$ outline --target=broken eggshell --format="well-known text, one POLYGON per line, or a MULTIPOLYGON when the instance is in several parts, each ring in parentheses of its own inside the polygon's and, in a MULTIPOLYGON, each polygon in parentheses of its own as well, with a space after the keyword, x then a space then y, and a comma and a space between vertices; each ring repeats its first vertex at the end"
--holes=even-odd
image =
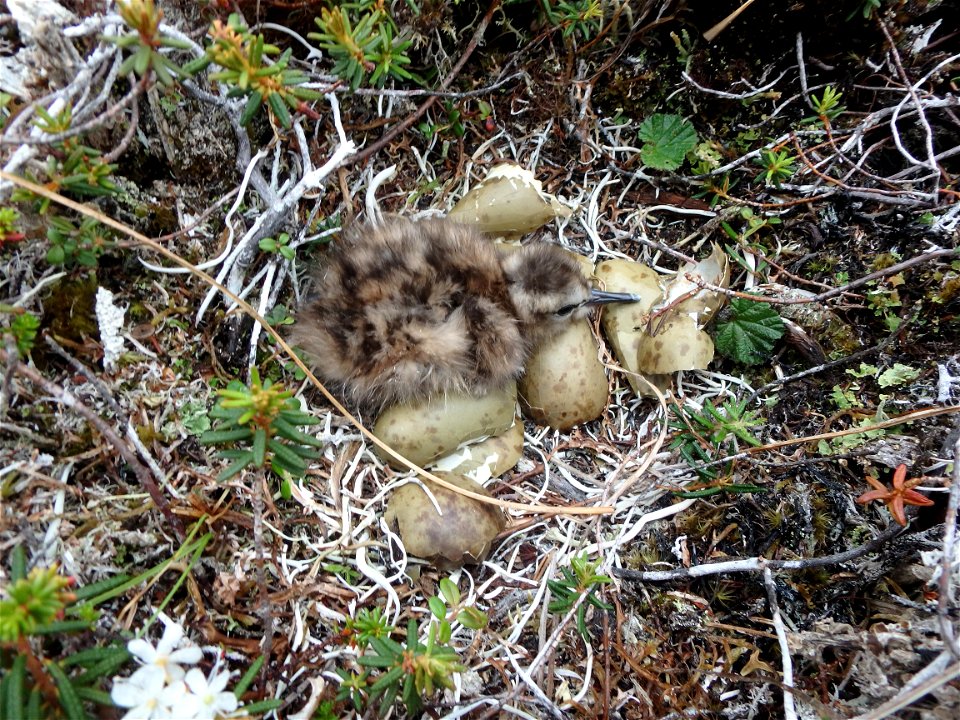
MULTIPOLYGON (((389 407, 381 413, 373 428, 373 434, 396 451, 421 467, 456 450, 463 443, 501 433, 510 428, 514 421, 517 392, 516 383, 511 383, 507 387, 479 397, 463 394, 452 394, 389 407)), ((377 447, 378 455, 396 469, 407 469, 403 465, 377 447)))
POLYGON ((695 319, 688 315, 679 315, 664 322, 654 336, 645 333, 641 343, 638 358, 638 364, 643 373, 656 375, 685 370, 706 369, 714 356, 714 343, 708 334, 700 330, 695 319))
MULTIPOLYGON (((408 554, 432 561, 441 570, 448 571, 469 563, 483 562, 488 553, 494 539, 506 524, 503 512, 495 505, 464 496, 428 481, 423 482, 435 499, 443 514, 438 514, 436 507, 422 487, 412 482, 395 490, 389 500, 384 518, 388 526, 399 535, 408 554)), ((490 497, 490 493, 477 483, 459 474, 438 472, 437 477, 459 487, 490 497)))
POLYGON ((640 346, 638 364, 643 373, 660 374, 686 370, 706 369, 714 356, 713 340, 702 330, 716 315, 726 298, 723 293, 707 289, 698 289, 699 285, 686 275, 702 278, 705 282, 725 288, 729 285, 730 268, 727 256, 715 242, 710 256, 697 263, 686 263, 664 287, 663 299, 653 307, 654 316, 650 322, 640 346), (657 316, 657 307, 668 307, 676 301, 676 306, 669 308, 664 314, 657 316), (681 298, 693 292, 692 297, 681 298))
POLYGON ((602 328, 620 365, 627 371, 626 378, 637 395, 641 397, 656 397, 647 384, 652 383, 663 393, 670 387, 671 379, 668 374, 658 375, 641 372, 639 359, 641 346, 646 336, 645 329, 650 308, 661 296, 660 275, 650 267, 634 261, 623 259, 610 259, 597 264, 595 274, 607 291, 632 293, 640 296, 642 300, 632 303, 619 303, 603 306, 601 317, 602 328))
MULTIPOLYGON (((687 274, 700 278, 707 283, 727 289, 729 285, 730 271, 729 258, 719 245, 714 242, 710 256, 696 263, 686 263, 664 287, 664 300, 658 305, 665 306, 694 291, 699 287, 697 283, 687 278, 687 274)), ((678 303, 675 312, 689 314, 694 318, 701 329, 707 325, 726 301, 726 295, 717 291, 704 288, 692 296, 678 303)))
POLYGON ((507 430, 497 435, 489 437, 482 441, 464 446, 453 453, 436 461, 433 465, 437 470, 461 474, 483 484, 491 478, 497 477, 515 467, 523 452, 524 427, 522 418, 516 417, 513 425, 507 430))
POLYGON ((518 236, 535 230, 557 217, 568 217, 572 210, 558 201, 555 196, 543 192, 542 185, 529 170, 510 164, 500 164, 491 169, 483 180, 469 191, 448 213, 448 217, 455 221, 475 226, 483 232, 493 235, 518 236))

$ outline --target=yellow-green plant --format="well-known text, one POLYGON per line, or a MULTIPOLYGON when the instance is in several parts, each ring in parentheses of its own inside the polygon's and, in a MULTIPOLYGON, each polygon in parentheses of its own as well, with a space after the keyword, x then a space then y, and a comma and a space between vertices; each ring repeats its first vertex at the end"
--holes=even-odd
POLYGON ((379 8, 375 8, 361 15, 356 24, 352 23, 348 12, 339 6, 331 9, 324 8, 315 20, 321 32, 307 34, 310 39, 317 40, 335 61, 333 72, 351 84, 352 89, 357 89, 368 73, 370 85, 382 86, 388 77, 422 83, 421 79, 407 69, 411 62, 406 53, 413 42, 397 36, 394 21, 379 8))
POLYGON ((174 76, 182 76, 186 74, 184 70, 160 52, 163 47, 186 49, 191 46, 188 42, 162 35, 159 28, 163 13, 155 5, 154 0, 118 0, 117 9, 120 15, 133 32, 120 36, 105 36, 104 40, 111 42, 124 49, 129 49, 134 52, 121 65, 119 72, 123 75, 133 72, 140 77, 146 76, 149 71, 153 71, 159 83, 168 86, 173 84, 174 76))
POLYGON ((262 382, 258 370, 252 367, 249 387, 233 380, 226 389, 217 391, 220 400, 210 413, 211 417, 219 421, 213 429, 201 435, 200 442, 204 444, 228 444, 234 446, 220 452, 220 456, 234 461, 217 477, 223 482, 249 467, 264 468, 268 463, 274 473, 284 479, 288 477, 299 478, 306 473, 308 461, 319 456, 317 448, 323 445, 322 441, 299 430, 298 426, 319 424, 319 419, 302 411, 292 392, 268 380, 262 382))
POLYGON ((586 599, 577 607, 576 620, 578 630, 585 641, 588 636, 585 620, 587 606, 592 606, 602 610, 613 610, 612 606, 596 598, 596 592, 601 586, 613 582, 609 576, 596 574, 601 560, 590 561, 585 553, 571 559, 569 568, 561 568, 562 580, 548 580, 548 586, 553 596, 548 606, 548 611, 557 614, 563 614, 569 611, 580 597, 586 593, 586 599))
MULTIPOLYGON (((100 152, 81 143, 77 135, 50 142, 52 150, 47 156, 44 165, 43 178, 28 172, 27 177, 53 191, 84 196, 105 196, 117 194, 118 190, 111 176, 117 165, 104 162, 100 152)), ((70 130, 73 122, 73 108, 67 104, 54 116, 41 106, 36 107, 37 118, 34 123, 37 128, 52 136, 58 136, 70 130)), ((12 200, 17 201, 38 200, 38 212, 45 213, 51 204, 48 198, 37 198, 28 191, 19 188, 13 192, 12 200)))
POLYGON ((77 651, 71 643, 64 642, 64 636, 91 630, 97 618, 96 596, 114 595, 118 586, 129 579, 122 576, 74 590, 72 578, 61 575, 56 566, 36 567, 27 574, 25 551, 20 545, 11 553, 10 582, 0 598, 0 651, 0 718, 65 718, 83 720, 90 717, 84 703, 111 705, 109 695, 100 687, 103 681, 129 660, 131 654, 121 645, 89 648, 77 651))
POLYGON ((288 68, 292 52, 289 48, 281 53, 279 47, 266 43, 263 35, 250 33, 239 14, 230 14, 226 25, 219 20, 214 21, 209 32, 212 42, 203 57, 187 65, 184 70, 192 74, 201 71, 213 63, 223 68, 210 75, 210 79, 230 85, 229 96, 246 96, 248 99, 241 116, 241 125, 247 125, 265 102, 281 125, 286 128, 291 126, 290 110, 310 113, 307 102, 321 98, 321 93, 301 86, 309 79, 304 73, 288 68), (277 55, 276 61, 269 62, 269 57, 277 55))
POLYGON ((341 682, 337 701, 351 701, 358 712, 369 702, 378 702, 380 714, 384 715, 398 698, 410 716, 417 715, 423 708, 423 698, 432 694, 439 688, 453 689, 453 674, 465 670, 456 649, 449 645, 452 634, 451 618, 455 618, 462 626, 477 630, 487 626, 487 615, 471 606, 463 607, 458 588, 448 577, 439 582, 440 594, 427 599, 431 615, 426 644, 419 642, 419 627, 413 618, 408 621, 405 645, 390 637, 397 630, 386 621, 379 610, 359 612, 355 620, 348 621, 345 636, 364 653, 357 661, 363 669, 360 673, 337 669, 341 682))

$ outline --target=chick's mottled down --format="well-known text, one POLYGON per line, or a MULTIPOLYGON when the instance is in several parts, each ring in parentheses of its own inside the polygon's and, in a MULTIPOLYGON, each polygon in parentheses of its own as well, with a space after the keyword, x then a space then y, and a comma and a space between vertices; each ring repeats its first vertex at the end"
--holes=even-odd
POLYGON ((317 294, 298 314, 293 338, 306 352, 321 379, 361 406, 375 408, 451 392, 486 393, 521 375, 525 361, 540 342, 575 317, 586 315, 594 293, 575 261, 559 247, 544 244, 527 246, 513 251, 502 251, 472 228, 437 218, 415 222, 393 217, 378 227, 352 226, 337 244, 318 278, 317 294))

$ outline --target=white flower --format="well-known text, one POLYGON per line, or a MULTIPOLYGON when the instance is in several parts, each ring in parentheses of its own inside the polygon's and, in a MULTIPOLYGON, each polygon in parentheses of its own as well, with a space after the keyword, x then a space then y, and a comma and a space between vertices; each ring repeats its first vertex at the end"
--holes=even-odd
POLYGON ((150 720, 154 719, 167 720, 177 719, 184 720, 184 715, 180 713, 174 714, 172 704, 187 693, 183 681, 178 681, 167 687, 164 677, 161 673, 153 671, 144 672, 138 671, 128 679, 122 678, 115 678, 110 697, 118 707, 128 708, 128 712, 124 715, 123 720, 150 720))
POLYGON ((127 645, 127 649, 142 662, 144 666, 134 675, 155 674, 161 678, 164 684, 183 679, 185 672, 180 664, 193 664, 202 660, 202 652, 199 647, 193 646, 176 649, 185 635, 181 626, 164 616, 160 617, 167 623, 163 635, 156 648, 143 639, 133 639, 127 645))
POLYGON ((217 673, 215 667, 211 672, 210 678, 205 677, 202 671, 197 668, 193 668, 186 673, 185 682, 188 689, 193 693, 194 705, 194 714, 191 716, 197 720, 214 720, 221 716, 230 714, 237 710, 239 703, 237 698, 233 692, 224 690, 231 674, 227 672, 217 673))

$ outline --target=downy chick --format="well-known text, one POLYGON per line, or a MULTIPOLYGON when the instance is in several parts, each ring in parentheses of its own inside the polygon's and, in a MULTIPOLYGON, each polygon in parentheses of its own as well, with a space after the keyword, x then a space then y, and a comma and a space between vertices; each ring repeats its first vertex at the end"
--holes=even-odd
POLYGON ((576 261, 558 246, 537 243, 511 251, 498 250, 495 244, 471 227, 443 219, 412 221, 394 216, 378 227, 355 225, 346 231, 320 274, 316 294, 298 314, 292 339, 307 352, 309 361, 324 382, 360 406, 373 409, 452 392, 481 395, 519 377, 530 354, 542 342, 574 319, 586 316, 593 304, 636 300, 634 296, 596 291, 583 276, 576 261))

